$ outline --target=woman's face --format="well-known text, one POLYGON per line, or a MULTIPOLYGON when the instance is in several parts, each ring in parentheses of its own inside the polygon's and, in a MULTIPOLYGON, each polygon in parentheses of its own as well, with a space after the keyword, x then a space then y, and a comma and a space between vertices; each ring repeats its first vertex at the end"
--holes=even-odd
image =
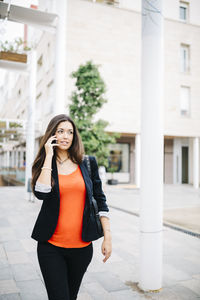
POLYGON ((68 150, 72 144, 74 132, 72 124, 68 121, 63 121, 65 122, 62 122, 57 126, 56 133, 55 133, 57 141, 55 142, 60 145, 56 147, 60 149, 61 150, 68 150))

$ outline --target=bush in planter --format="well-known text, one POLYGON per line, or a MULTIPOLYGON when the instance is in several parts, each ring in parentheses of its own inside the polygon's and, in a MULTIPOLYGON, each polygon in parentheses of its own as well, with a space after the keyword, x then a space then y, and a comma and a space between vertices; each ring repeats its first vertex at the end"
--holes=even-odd
POLYGON ((118 167, 109 167, 108 169, 107 167, 108 173, 109 171, 112 175, 111 174, 112 178, 110 179, 108 179, 107 183, 111 185, 115 185, 118 184, 118 180, 113 178, 114 171, 115 172, 116 172, 118 167))
POLYGON ((13 61, 18 62, 26 63, 27 61, 27 56, 26 52, 31 50, 31 48, 26 45, 26 41, 23 41, 22 38, 16 38, 15 40, 11 42, 5 41, 4 42, 0 41, 0 59, 5 60, 13 61))

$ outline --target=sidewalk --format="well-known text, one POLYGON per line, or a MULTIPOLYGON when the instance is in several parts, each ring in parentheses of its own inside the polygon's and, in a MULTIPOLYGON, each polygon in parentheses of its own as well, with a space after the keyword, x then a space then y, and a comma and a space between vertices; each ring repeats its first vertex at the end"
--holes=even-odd
MULTIPOLYGON (((187 234, 164 227, 163 236, 163 287, 161 292, 157 293, 143 293, 137 289, 139 260, 139 231, 138 227, 139 217, 121 211, 117 209, 110 208, 111 220, 111 225, 113 240, 113 254, 109 261, 104 264, 102 262, 103 257, 100 250, 101 244, 101 240, 94 242, 94 256, 82 283, 79 295, 78 300, 132 300, 137 299, 182 300, 187 300, 200 299, 200 239, 187 234)), ((37 242, 30 238, 34 223, 41 205, 42 201, 37 200, 33 203, 24 200, 24 189, 21 187, 2 187, 0 190, 0 300, 48 300, 46 292, 37 259, 36 250, 37 242)), ((138 190, 120 187, 116 188, 106 186, 106 192, 109 204, 113 206, 117 203, 121 208, 128 209, 134 209, 138 207, 138 190)), ((192 192, 185 187, 180 192, 177 188, 175 194, 169 185, 166 189, 166 194, 169 201, 163 205, 168 209, 176 209, 180 207, 181 200, 183 208, 197 206, 199 198, 191 194, 191 203, 184 197, 192 192)))
MULTIPOLYGON (((164 185, 163 217, 164 224, 168 224, 179 228, 184 230, 189 231, 196 233, 200 235, 200 191, 195 189, 189 185, 164 185)), ((139 196, 140 191, 133 185, 122 185, 118 184, 120 185, 112 186, 106 185, 105 188, 107 192, 109 206, 131 212, 134 214, 139 215, 139 196)))

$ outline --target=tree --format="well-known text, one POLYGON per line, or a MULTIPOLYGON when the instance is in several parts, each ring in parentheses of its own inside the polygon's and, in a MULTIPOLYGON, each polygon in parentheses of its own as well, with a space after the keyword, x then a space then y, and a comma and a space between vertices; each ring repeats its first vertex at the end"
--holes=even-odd
POLYGON ((107 101, 104 96, 106 89, 105 84, 103 80, 100 75, 98 68, 100 66, 93 64, 90 60, 84 65, 80 65, 77 71, 73 72, 71 75, 71 77, 76 79, 75 83, 76 89, 71 96, 71 102, 72 102, 69 106, 70 115, 76 124, 79 131, 85 148, 85 152, 89 155, 96 155, 99 165, 103 165, 108 168, 108 162, 109 150, 108 145, 116 142, 116 138, 120 135, 115 133, 111 134, 106 133, 105 129, 109 123, 101 119, 95 122, 93 120, 94 116, 107 101))

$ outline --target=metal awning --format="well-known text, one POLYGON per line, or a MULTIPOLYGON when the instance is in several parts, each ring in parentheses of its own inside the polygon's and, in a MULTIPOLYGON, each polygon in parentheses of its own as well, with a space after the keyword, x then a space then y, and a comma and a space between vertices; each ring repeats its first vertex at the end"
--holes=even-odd
POLYGON ((0 19, 6 19, 6 17, 8 21, 10 21, 27 24, 36 27, 40 28, 40 29, 54 33, 56 28, 57 18, 58 17, 56 14, 44 12, 37 9, 28 8, 20 6, 12 5, 12 3, 9 7, 9 4, 0 1, 0 19))

